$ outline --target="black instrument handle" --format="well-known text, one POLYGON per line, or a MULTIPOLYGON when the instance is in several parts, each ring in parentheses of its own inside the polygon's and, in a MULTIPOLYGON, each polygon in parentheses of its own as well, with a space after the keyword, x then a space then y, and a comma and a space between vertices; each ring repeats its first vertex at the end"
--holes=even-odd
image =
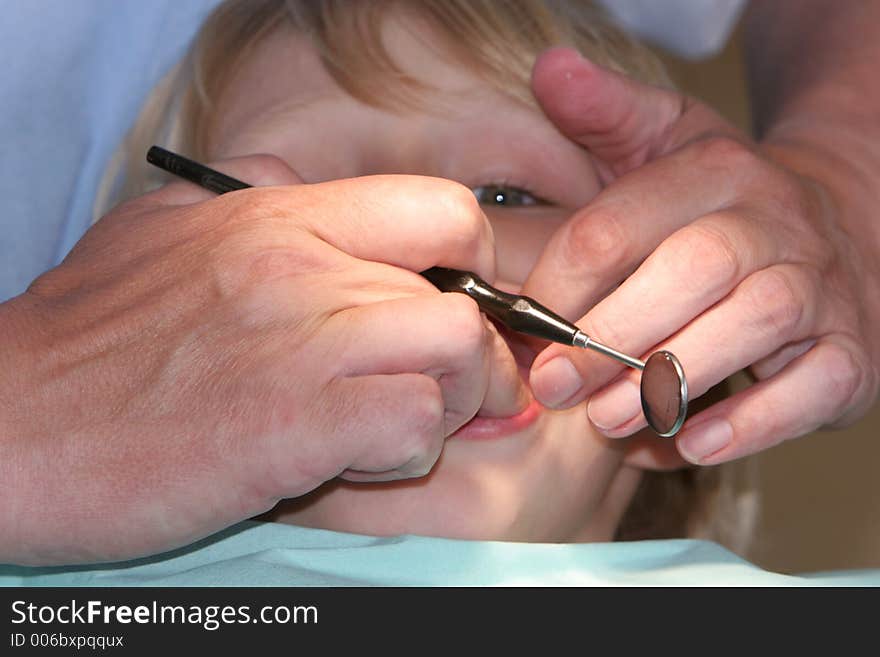
POLYGON ((485 282, 482 278, 471 272, 441 267, 431 267, 420 274, 442 291, 463 293, 474 299, 482 311, 515 331, 551 341, 570 345, 574 344, 574 337, 579 331, 578 327, 529 297, 507 293, 497 289, 485 282))

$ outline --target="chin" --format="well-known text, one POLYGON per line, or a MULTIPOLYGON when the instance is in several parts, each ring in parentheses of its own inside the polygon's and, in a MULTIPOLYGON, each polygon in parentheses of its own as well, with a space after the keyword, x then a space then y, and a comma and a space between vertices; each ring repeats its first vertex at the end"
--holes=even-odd
POLYGON ((431 473, 423 478, 380 483, 353 483, 336 479, 300 498, 282 501, 267 519, 296 525, 376 536, 392 536, 410 534, 460 539, 529 542, 569 542, 585 535, 609 541, 614 529, 596 526, 607 522, 607 493, 621 465, 620 450, 599 435, 587 430, 583 408, 548 413, 530 430, 495 440, 451 439, 431 473))
POLYGON ((551 532, 538 530, 523 509, 482 502, 479 491, 464 491, 472 498, 465 504, 457 504, 454 499, 459 496, 436 491, 445 498, 440 503, 430 494, 404 495, 400 485, 382 484, 329 484, 330 491, 316 493, 326 501, 305 504, 300 500, 283 505, 271 519, 296 525, 374 536, 416 535, 470 540, 531 541, 561 541, 570 537, 551 532))

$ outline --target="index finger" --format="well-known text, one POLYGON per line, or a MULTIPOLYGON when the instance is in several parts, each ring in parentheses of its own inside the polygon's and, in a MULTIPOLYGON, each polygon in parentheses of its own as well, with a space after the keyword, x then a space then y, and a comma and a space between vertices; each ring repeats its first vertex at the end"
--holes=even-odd
POLYGON ((266 213, 277 218, 289 218, 291 224, 304 229, 341 251, 359 259, 383 263, 418 272, 438 265, 472 271, 491 282, 495 277, 494 237, 490 225, 471 189, 449 180, 412 175, 378 175, 289 187, 248 190, 234 193, 240 202, 246 204, 251 212, 266 213))
MULTIPOLYGON (((259 202, 249 196, 248 202, 275 215, 290 214, 296 225, 305 227, 320 239, 357 258, 387 263, 418 271, 437 265, 472 270, 492 282, 495 276, 494 239, 491 227, 471 190, 453 181, 430 177, 396 175, 392 176, 374 176, 298 186, 296 200, 286 196, 287 192, 259 190, 259 202)), ((243 183, 251 187, 261 186, 250 182, 259 177, 263 185, 299 184, 300 178, 282 161, 272 156, 248 156, 223 161, 217 170, 230 176, 239 171, 245 172, 243 183), (268 175, 258 164, 266 164, 255 158, 268 158, 271 167, 268 175), (271 169, 283 169, 270 177, 271 169)), ((173 183, 138 200, 142 202, 176 205, 193 203, 211 198, 215 195, 191 183, 173 183)), ((250 192, 243 188, 238 194, 250 192)))
POLYGON ((672 233, 700 217, 733 204, 738 196, 738 189, 730 180, 729 170, 718 162, 725 150, 739 147, 725 140, 709 140, 696 143, 647 164, 614 181, 556 231, 544 249, 524 285, 522 293, 533 297, 569 319, 581 317, 627 277, 672 233))

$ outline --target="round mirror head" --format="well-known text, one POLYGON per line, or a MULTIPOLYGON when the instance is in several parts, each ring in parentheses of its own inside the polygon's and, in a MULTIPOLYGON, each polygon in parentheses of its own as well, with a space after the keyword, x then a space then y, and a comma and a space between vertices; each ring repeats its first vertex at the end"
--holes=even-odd
POLYGON ((641 376, 641 402, 644 415, 650 427, 659 435, 665 437, 675 436, 684 422, 687 411, 688 391, 683 369, 679 361, 671 352, 659 351, 652 354, 647 360, 641 376))

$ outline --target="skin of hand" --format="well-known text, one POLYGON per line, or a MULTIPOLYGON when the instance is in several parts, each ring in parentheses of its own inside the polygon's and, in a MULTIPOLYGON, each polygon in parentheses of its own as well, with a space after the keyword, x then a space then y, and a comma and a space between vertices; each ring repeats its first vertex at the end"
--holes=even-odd
POLYGON ((37 279, 27 292, 0 306, 4 343, 0 363, 0 481, 4 481, 0 562, 38 564, 119 560, 179 546, 271 508, 279 499, 300 495, 337 476, 354 481, 380 481, 422 476, 432 468, 447 437, 475 414, 509 416, 521 411, 531 400, 506 344, 465 294, 442 294, 415 272, 437 265, 470 269, 491 280, 495 269, 492 231, 471 190, 454 182, 424 176, 378 176, 303 186, 283 162, 267 155, 219 162, 216 168, 256 185, 277 185, 214 197, 188 183, 175 183, 118 207, 90 229, 61 265, 37 279))
MULTIPOLYGON (((579 323, 586 333, 619 350, 644 357, 658 349, 669 349, 682 360, 692 400, 737 371, 748 367, 757 383, 689 418, 673 443, 642 432, 630 440, 628 462, 664 468, 690 463, 715 464, 750 454, 821 427, 839 427, 860 418, 877 398, 880 356, 880 237, 876 222, 869 222, 877 197, 877 151, 841 156, 834 148, 834 131, 817 122, 789 126, 756 143, 701 103, 677 93, 643 85, 597 67, 569 49, 553 49, 540 57, 533 72, 533 89, 544 110, 560 131, 598 157, 605 189, 554 234, 525 285, 525 292, 579 323)), ((639 405, 638 374, 596 354, 551 345, 535 358, 529 379, 536 399, 553 408, 566 408, 593 395, 587 410, 592 422, 609 437, 628 437, 646 425, 639 405)))

